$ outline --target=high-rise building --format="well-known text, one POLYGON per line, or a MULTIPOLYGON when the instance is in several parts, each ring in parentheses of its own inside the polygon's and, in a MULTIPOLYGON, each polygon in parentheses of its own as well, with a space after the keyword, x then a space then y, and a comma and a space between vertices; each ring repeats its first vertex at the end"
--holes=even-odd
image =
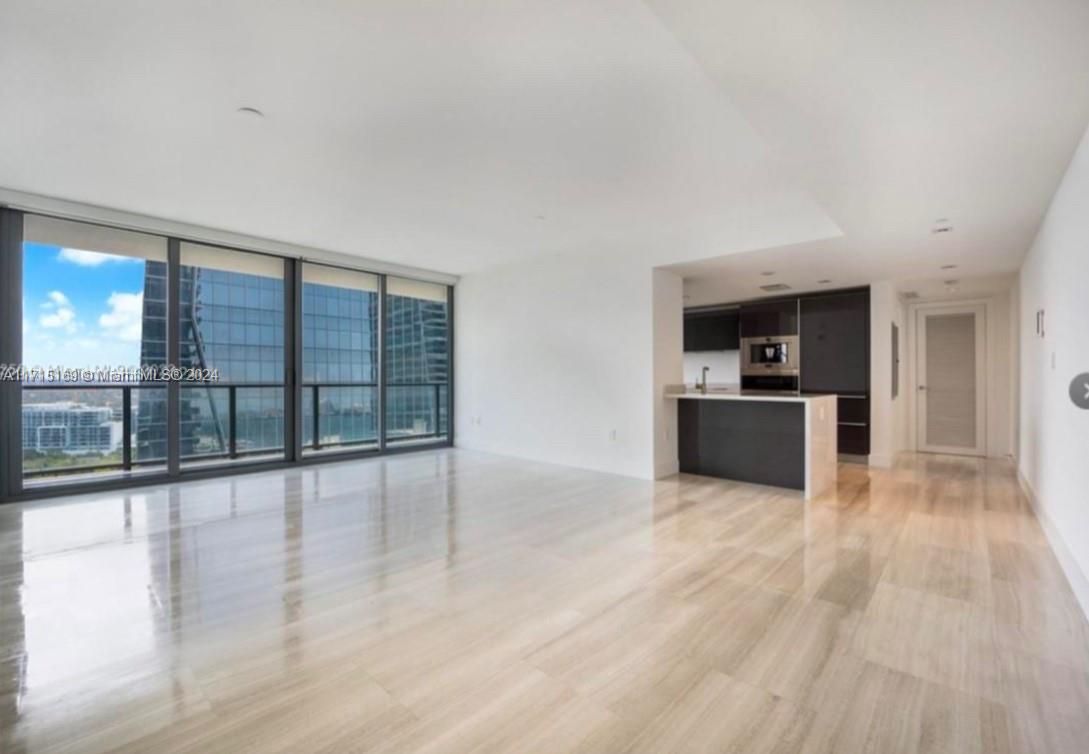
POLYGON ((114 420, 112 408, 90 406, 68 401, 48 403, 27 403, 22 405, 22 442, 24 450, 46 453, 51 452, 61 452, 71 455, 112 452, 119 447, 121 439, 121 423, 114 420))
MULTIPOLYGON (((240 453, 283 448, 284 301, 282 280, 253 274, 182 265, 180 269, 180 345, 178 366, 218 370, 219 383, 181 386, 179 441, 181 459, 228 454, 230 447, 230 404, 228 386, 235 384, 236 450, 240 453)), ((314 443, 314 398, 317 394, 321 444, 327 445, 377 442, 378 428, 378 291, 312 282, 303 284, 302 344, 303 348, 303 444, 314 443)), ((447 434, 448 312, 445 300, 391 294, 387 298, 386 349, 387 388, 386 429, 389 440, 434 439, 447 434)), ((166 363, 166 264, 146 263, 141 364, 147 367, 166 363)), ((140 398, 136 423, 135 458, 142 459, 166 457, 166 391, 149 389, 140 398)))
POLYGON ((235 449, 239 454, 283 449, 284 307, 282 278, 184 264, 180 265, 179 328, 179 367, 216 371, 219 381, 205 386, 181 385, 180 447, 182 457, 226 454, 230 449, 231 392, 228 386, 235 385, 235 449))
POLYGON ((446 404, 449 371, 448 356, 448 318, 446 302, 410 296, 388 295, 386 335, 387 341, 387 435, 391 440, 414 437, 432 438, 447 434, 446 404))
MULTIPOLYGON (((167 264, 157 261, 146 261, 142 313, 140 364, 145 367, 165 365, 167 358, 167 264)), ((134 458, 141 460, 164 460, 167 455, 167 409, 166 392, 163 388, 139 392, 139 402, 135 402, 136 418, 136 441, 134 445, 134 458)))
MULTIPOLYGON (((236 384, 234 409, 237 419, 235 450, 242 453, 283 448, 283 281, 257 275, 182 265, 180 269, 179 324, 179 367, 215 370, 219 381, 204 385, 182 384, 180 400, 179 451, 182 459, 227 455, 230 451, 230 386, 236 384)), ((149 261, 146 268, 141 357, 142 366, 164 365, 166 353, 166 265, 149 261)), ((166 391, 153 390, 140 401, 137 422, 136 458, 166 456, 166 391)))
POLYGON ((303 443, 310 446, 314 441, 314 406, 316 398, 319 424, 317 431, 322 445, 339 445, 357 443, 376 443, 378 438, 378 406, 377 389, 378 359, 378 299, 376 278, 368 275, 344 275, 343 284, 337 286, 337 275, 321 276, 307 266, 302 289, 303 396, 303 443))

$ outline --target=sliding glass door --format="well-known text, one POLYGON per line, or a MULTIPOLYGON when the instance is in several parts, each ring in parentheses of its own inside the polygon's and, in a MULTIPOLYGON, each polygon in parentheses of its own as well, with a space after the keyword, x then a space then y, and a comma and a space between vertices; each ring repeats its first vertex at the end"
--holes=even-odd
POLYGON ((179 265, 179 365, 185 378, 180 385, 179 416, 179 452, 183 467, 216 462, 284 457, 284 259, 266 255, 181 243, 179 265))
POLYGON ((448 437, 450 353, 448 288, 441 285, 394 277, 388 277, 386 289, 385 363, 386 367, 386 413, 385 436, 387 445, 409 445, 443 440, 448 437))
POLYGON ((451 289, 444 285, 72 221, 3 210, 7 229, 14 217, 18 233, 0 233, 0 261, 15 271, 14 284, 0 280, 0 295, 21 296, 23 317, 3 332, 22 330, 21 346, 4 357, 24 369, 0 403, 0 419, 18 424, 11 442, 22 461, 0 467, 5 498, 50 487, 128 482, 134 477, 167 479, 236 465, 301 460, 449 444, 451 436, 451 289))
POLYGON ((375 275, 305 262, 302 266, 302 442, 304 454, 348 449, 379 448, 378 331, 379 276, 375 275))

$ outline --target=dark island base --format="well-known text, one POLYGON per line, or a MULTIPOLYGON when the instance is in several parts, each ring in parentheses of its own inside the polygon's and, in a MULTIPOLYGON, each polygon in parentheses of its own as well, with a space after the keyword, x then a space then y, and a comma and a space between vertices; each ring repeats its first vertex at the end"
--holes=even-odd
POLYGON ((679 432, 679 459, 681 472, 801 490, 805 490, 805 407, 803 403, 763 401, 702 400, 680 400, 678 408, 679 432))

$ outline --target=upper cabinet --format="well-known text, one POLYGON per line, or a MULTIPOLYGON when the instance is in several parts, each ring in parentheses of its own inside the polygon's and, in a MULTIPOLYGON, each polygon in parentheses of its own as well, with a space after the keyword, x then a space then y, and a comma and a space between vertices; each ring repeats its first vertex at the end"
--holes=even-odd
POLYGON ((790 335, 798 335, 798 298, 766 302, 759 302, 742 305, 740 309, 740 335, 743 338, 790 335))
POLYGON ((869 290, 861 290, 801 298, 800 367, 801 387, 803 391, 863 395, 869 392, 869 290))
POLYGON ((739 332, 738 309, 732 309, 704 312, 687 312, 684 316, 684 352, 737 350, 739 346, 739 332))

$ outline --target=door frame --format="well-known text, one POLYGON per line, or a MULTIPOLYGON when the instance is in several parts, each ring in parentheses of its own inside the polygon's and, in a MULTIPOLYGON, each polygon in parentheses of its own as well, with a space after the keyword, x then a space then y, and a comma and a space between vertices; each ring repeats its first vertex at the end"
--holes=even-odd
POLYGON ((989 307, 986 301, 967 301, 916 305, 913 312, 914 346, 914 360, 912 379, 914 445, 917 452, 921 452, 986 457, 988 453, 987 420, 988 390, 987 367, 987 316, 989 307), (925 350, 926 339, 925 328, 925 316, 939 314, 968 314, 975 314, 976 358, 976 444, 973 448, 929 445, 925 442, 926 432, 926 403, 919 398, 925 387, 925 371, 926 367, 925 350))

